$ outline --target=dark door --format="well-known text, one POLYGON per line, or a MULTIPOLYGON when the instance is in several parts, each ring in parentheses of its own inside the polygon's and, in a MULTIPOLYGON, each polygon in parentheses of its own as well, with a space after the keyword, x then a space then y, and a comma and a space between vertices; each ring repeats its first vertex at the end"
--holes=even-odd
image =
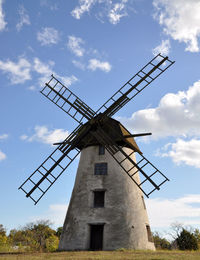
POLYGON ((90 228, 90 250, 102 250, 103 248, 103 229, 104 225, 91 225, 90 228))

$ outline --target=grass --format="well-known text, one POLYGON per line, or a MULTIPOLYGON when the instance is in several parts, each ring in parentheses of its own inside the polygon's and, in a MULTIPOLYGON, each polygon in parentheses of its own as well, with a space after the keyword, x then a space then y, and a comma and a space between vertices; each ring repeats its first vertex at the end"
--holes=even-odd
POLYGON ((152 251, 123 250, 121 251, 94 251, 96 252, 88 251, 66 252, 44 253, 0 253, 0 260, 10 260, 8 259, 17 260, 39 260, 43 259, 52 260, 100 260, 119 260, 117 259, 124 260, 174 260, 172 259, 179 260, 200 260, 200 251, 179 251, 171 250, 173 251, 163 250, 158 250, 154 252, 152 251))

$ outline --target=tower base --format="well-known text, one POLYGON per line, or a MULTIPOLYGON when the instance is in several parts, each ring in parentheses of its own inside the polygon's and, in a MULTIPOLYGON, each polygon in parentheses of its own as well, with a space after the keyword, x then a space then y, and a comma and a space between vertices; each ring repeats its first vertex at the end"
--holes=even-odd
MULTIPOLYGON (((91 146, 82 150, 74 188, 72 194, 59 245, 59 250, 116 250, 121 248, 130 249, 155 250, 150 228, 146 209, 143 196, 141 191, 107 151, 103 154, 99 154, 99 146, 91 146)), ((134 153, 131 159, 135 161, 134 153)), ((137 174, 135 178, 140 178, 137 174)), ((122 156, 120 152, 119 156, 122 156)))

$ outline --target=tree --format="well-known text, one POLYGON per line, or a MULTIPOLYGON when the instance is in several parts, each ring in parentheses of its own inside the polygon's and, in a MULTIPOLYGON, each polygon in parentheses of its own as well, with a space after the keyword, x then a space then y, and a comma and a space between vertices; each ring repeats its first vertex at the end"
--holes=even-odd
POLYGON ((46 242, 46 247, 47 251, 51 251, 50 252, 54 251, 58 249, 59 239, 56 235, 51 235, 51 236, 47 238, 45 242, 46 242))
POLYGON ((193 233, 196 238, 198 242, 199 244, 200 242, 200 230, 199 229, 195 229, 193 233))
POLYGON ((178 222, 175 222, 171 224, 171 232, 169 234, 173 239, 174 241, 178 238, 180 234, 183 229, 183 224, 178 222))
POLYGON ((51 223, 47 220, 42 220, 40 221, 39 221, 27 224, 26 226, 18 230, 14 229, 10 231, 9 238, 12 243, 13 246, 22 246, 26 248, 28 251, 28 249, 32 250, 43 251, 48 250, 50 248, 52 252, 55 248, 56 250, 56 245, 58 245, 58 239, 56 236, 56 231, 54 230, 50 227, 51 223))
POLYGON ((171 245, 169 241, 166 239, 161 237, 161 236, 158 232, 154 232, 153 234, 153 238, 155 246, 157 249, 171 249, 171 245))
POLYGON ((2 226, 4 225, 0 224, 0 246, 5 245, 7 242, 6 229, 2 226))
POLYGON ((63 229, 63 227, 58 227, 56 232, 56 236, 60 239, 61 234, 63 229))
POLYGON ((0 235, 5 236, 6 236, 6 229, 2 226, 4 225, 0 224, 0 235))
POLYGON ((184 227, 183 224, 176 222, 174 223, 172 223, 171 226, 172 231, 171 235, 174 239, 174 241, 172 243, 172 248, 177 248, 181 250, 197 250, 198 248, 198 241, 197 236, 198 238, 199 233, 196 229, 196 231, 190 226, 184 227))
POLYGON ((47 239, 53 235, 57 234, 56 233, 55 230, 51 229, 50 226, 51 225, 50 221, 46 220, 41 220, 34 223, 29 223, 29 224, 25 226, 24 230, 27 232, 29 232, 31 236, 34 243, 36 249, 42 250, 46 249, 46 239, 47 239))
POLYGON ((32 239, 30 232, 25 231, 27 230, 23 230, 11 229, 8 238, 9 242, 12 246, 23 247, 30 247, 29 245, 33 242, 32 239))
POLYGON ((190 232, 183 228, 183 229, 180 234, 176 240, 178 247, 181 250, 197 250, 198 248, 198 243, 197 239, 193 233, 190 233, 190 232))

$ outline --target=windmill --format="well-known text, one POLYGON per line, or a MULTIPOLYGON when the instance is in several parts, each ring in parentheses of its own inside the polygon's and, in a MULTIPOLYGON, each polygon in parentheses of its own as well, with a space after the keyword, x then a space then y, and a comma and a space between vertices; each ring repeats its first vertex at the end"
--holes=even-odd
POLYGON ((150 228, 143 197, 143 193, 148 197, 169 179, 143 155, 133 138, 152 134, 149 133, 132 134, 118 121, 111 117, 174 63, 167 57, 158 54, 129 80, 95 112, 70 90, 61 83, 57 78, 52 75, 50 80, 41 91, 42 94, 78 122, 77 128, 61 143, 56 143, 57 147, 47 158, 25 181, 19 188, 37 204, 38 202, 61 175, 81 152, 81 156, 74 186, 59 246, 60 250, 85 250, 89 249, 96 250, 101 249, 108 250, 120 248, 149 249, 154 249, 150 228), (137 153, 137 163, 135 158, 137 153))

